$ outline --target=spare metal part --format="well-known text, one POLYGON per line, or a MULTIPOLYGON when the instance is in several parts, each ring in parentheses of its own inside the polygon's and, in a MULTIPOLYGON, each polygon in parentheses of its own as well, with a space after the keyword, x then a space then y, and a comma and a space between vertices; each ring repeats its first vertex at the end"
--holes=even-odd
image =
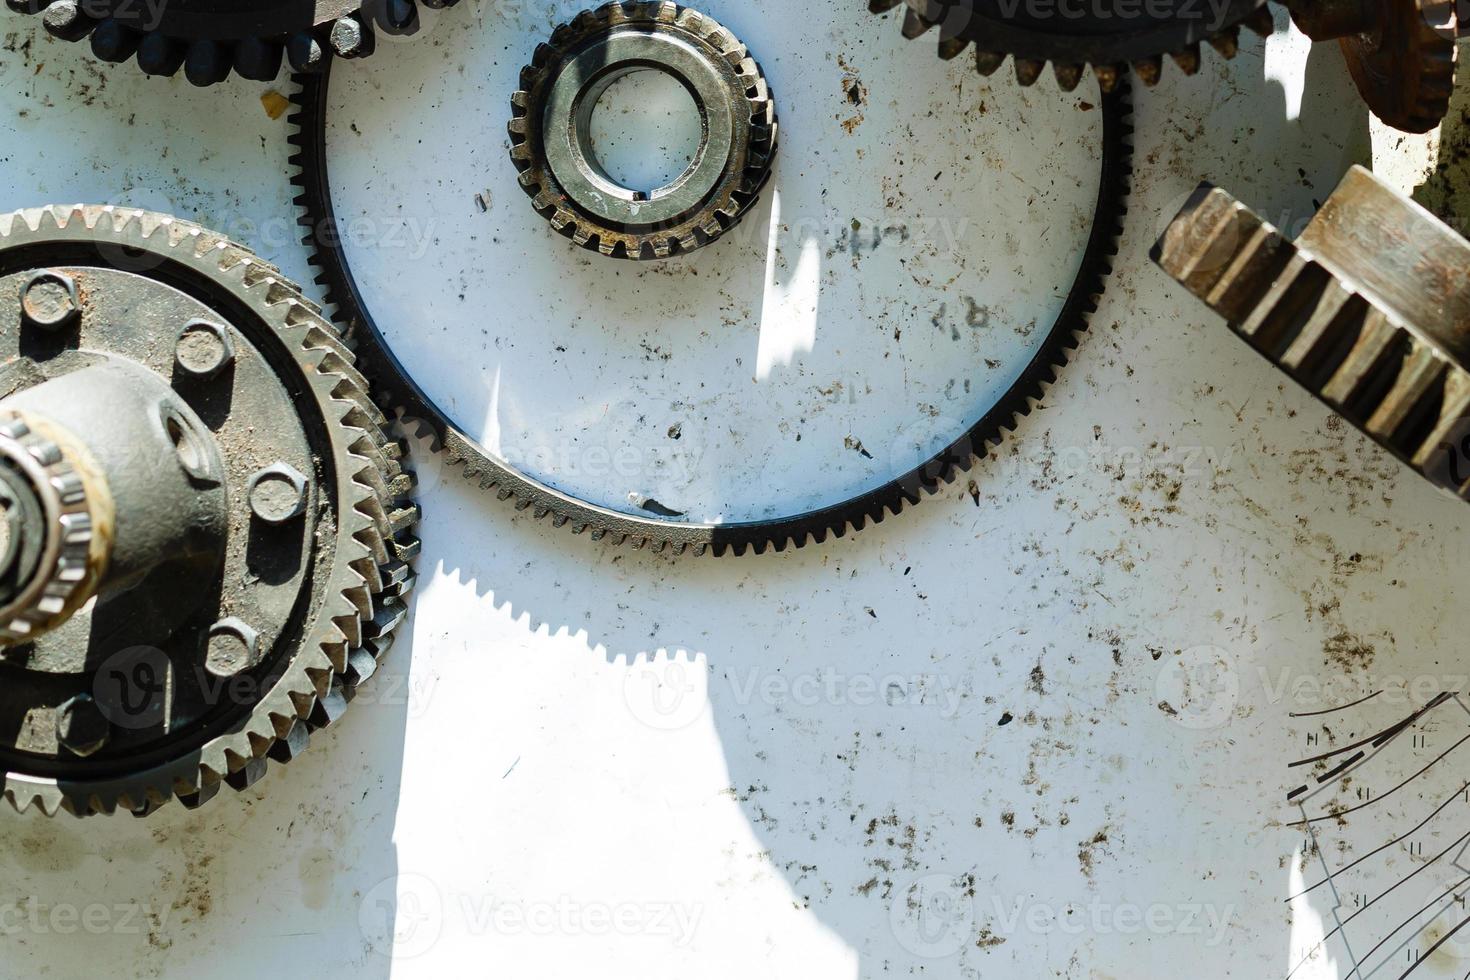
POLYGON ((407 500, 413 484, 347 349, 313 305, 273 267, 216 234, 166 216, 111 207, 77 206, 0 214, 0 792, 18 808, 84 815, 121 809, 143 815, 176 796, 191 807, 211 798, 225 782, 240 790, 303 749, 311 733, 336 719, 390 644, 412 585, 416 508, 407 500))
POLYGON ((1294 244, 1223 190, 1205 184, 1195 194, 1155 248, 1154 259, 1227 321, 1250 345, 1391 452, 1434 483, 1466 499, 1470 493, 1470 245, 1423 208, 1398 194, 1365 169, 1355 166, 1294 244))
POLYGON ((913 40, 937 27, 939 57, 952 60, 974 45, 976 66, 983 75, 992 75, 1012 57, 1017 80, 1024 86, 1034 85, 1049 62, 1063 91, 1073 90, 1090 64, 1104 91, 1110 91, 1131 67, 1146 86, 1154 86, 1162 75, 1164 57, 1169 55, 1188 76, 1200 70, 1203 43, 1208 43, 1226 58, 1235 57, 1242 25, 1265 37, 1272 33, 1275 24, 1266 0, 1162 0, 1156 4, 1128 0, 1091 0, 1084 2, 1027 3, 1022 0, 868 0, 871 11, 881 14, 903 5, 903 35, 913 40))
MULTIPOLYGON (((393 34, 414 34, 419 28, 416 0, 172 0, 150 3, 133 0, 5 0, 16 13, 41 14, 46 31, 65 41, 88 39, 97 58, 119 64, 135 57, 140 68, 150 75, 174 76, 181 67, 192 84, 204 86, 224 81, 233 71, 250 80, 271 81, 278 76, 284 59, 297 72, 317 71, 332 54, 351 59, 373 53, 377 29, 393 34)), ((417 0, 430 8, 454 6, 459 0, 417 0)))
POLYGON ((1059 316, 1012 387, 954 443, 908 473, 849 500, 818 510, 772 520, 710 525, 614 511, 564 494, 497 458, 463 431, 405 370, 365 302, 349 263, 334 208, 326 136, 330 75, 302 76, 291 121, 298 130, 289 137, 297 151, 292 157, 306 243, 320 272, 318 279, 354 343, 359 362, 382 403, 420 425, 443 455, 483 489, 561 527, 657 552, 733 554, 799 547, 875 524, 941 490, 985 454, 1039 402, 1087 328, 1110 273, 1127 208, 1132 158, 1131 93, 1126 83, 1102 99, 1103 126, 1102 171, 1093 224, 1077 274, 1059 316))
POLYGON ((1394 128, 1415 133, 1427 132, 1438 126, 1448 112, 1456 77, 1457 39, 1469 29, 1457 11, 1457 0, 1289 0, 1294 23, 1315 41, 1338 40, 1361 94, 1375 115, 1394 128))
POLYGON ((610 257, 640 260, 661 259, 708 245, 736 225, 757 201, 770 173, 778 142, 775 104, 758 63, 732 34, 709 16, 671 2, 615 2, 583 13, 555 30, 549 42, 538 46, 532 64, 521 70, 521 89, 512 96, 511 153, 522 187, 554 229, 583 247, 610 257), (657 70, 677 79, 693 98, 702 119, 701 141, 688 168, 670 184, 650 191, 622 186, 601 167, 591 137, 591 119, 598 101, 611 85, 630 73, 657 70))

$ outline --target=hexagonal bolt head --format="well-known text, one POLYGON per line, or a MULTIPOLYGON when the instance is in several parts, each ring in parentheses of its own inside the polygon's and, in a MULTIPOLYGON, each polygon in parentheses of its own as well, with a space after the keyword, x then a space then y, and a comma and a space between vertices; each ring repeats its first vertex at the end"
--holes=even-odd
POLYGON ((79 321, 81 312, 80 296, 75 281, 63 273, 48 270, 36 273, 23 286, 21 292, 21 303, 23 320, 28 325, 47 331, 57 331, 71 327, 79 321))
POLYGON ((205 662, 206 669, 215 676, 225 678, 232 677, 257 665, 261 656, 259 635, 255 629, 238 618, 228 617, 214 624, 209 631, 205 662))
POLYGON ((196 320, 186 325, 180 333, 176 341, 175 364, 182 373, 201 379, 213 378, 232 364, 235 359, 235 352, 228 327, 201 320, 196 320))
POLYGON ((59 744, 78 756, 89 756, 103 747, 109 739, 111 728, 110 723, 90 694, 83 693, 72 697, 57 708, 56 717, 57 736, 59 744))
POLYGON ((309 483, 309 479, 288 463, 278 461, 270 466, 256 472, 249 481, 247 493, 252 514, 259 520, 272 525, 284 524, 300 516, 305 512, 309 483))

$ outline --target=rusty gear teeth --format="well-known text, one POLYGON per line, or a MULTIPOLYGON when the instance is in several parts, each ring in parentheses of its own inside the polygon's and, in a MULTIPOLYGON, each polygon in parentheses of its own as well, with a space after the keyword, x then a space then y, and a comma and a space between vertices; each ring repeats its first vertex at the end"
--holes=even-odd
POLYGON ((494 458, 459 428, 404 370, 366 306, 343 249, 333 203, 326 139, 329 73, 299 77, 290 140, 296 151, 291 157, 305 242, 327 297, 356 346, 357 358, 380 400, 433 439, 436 450, 482 490, 571 532, 659 553, 761 554, 839 538, 897 514, 945 488, 1002 440, 1039 403, 1087 329, 1107 283, 1118 248, 1130 190, 1133 125, 1130 87, 1125 80, 1102 99, 1103 131, 1100 181, 1093 224, 1077 273, 1058 318, 1012 387, 957 441, 914 470, 857 497, 821 510, 770 521, 720 525, 692 524, 615 512, 568 496, 494 458))
POLYGON ((1154 261, 1225 319, 1250 346, 1432 483, 1463 499, 1470 499, 1470 349, 1463 340, 1463 325, 1470 306, 1465 270, 1470 267, 1470 245, 1415 204, 1401 198, 1368 171, 1355 167, 1295 244, 1223 190, 1203 184, 1154 249, 1154 261))
POLYGON ((0 771, 0 791, 20 812, 36 806, 49 816, 63 809, 79 816, 123 810, 144 816, 175 797, 191 808, 213 797, 224 783, 242 790, 264 775, 270 761, 287 762, 305 747, 311 734, 338 718, 362 682, 372 675, 406 613, 405 598, 415 582, 410 563, 420 547, 412 532, 419 512, 409 500, 414 478, 402 467, 403 447, 385 433, 386 418, 373 404, 351 354, 317 308, 274 268, 238 245, 190 223, 157 214, 108 206, 44 207, 0 215, 0 256, 13 255, 26 269, 37 254, 105 254, 107 249, 165 264, 172 282, 209 288, 248 316, 254 342, 270 346, 275 369, 292 373, 317 419, 324 470, 331 480, 336 543, 322 550, 311 610, 268 683, 230 726, 180 734, 178 743, 150 752, 146 764, 132 769, 125 756, 102 765, 95 759, 73 776, 38 775, 16 764, 24 757, 9 758, 0 771))
POLYGON ((1351 8, 1345 20, 1342 7, 1299 0, 1292 4, 1293 19, 1303 32, 1315 40, 1339 39, 1350 72, 1371 111, 1390 126, 1412 133, 1425 133, 1437 127, 1448 113, 1457 75, 1458 37, 1466 25, 1462 25, 1457 0, 1381 0, 1357 9, 1351 8))
MULTIPOLYGON (((975 65, 980 74, 990 77, 1012 58, 1016 80, 1023 86, 1035 85, 1050 62, 1060 89, 1070 92, 1076 88, 1090 65, 1105 93, 1113 90, 1130 70, 1148 87, 1156 85, 1162 76, 1166 56, 1187 75, 1197 74, 1202 62, 1202 45, 1207 43, 1228 60, 1238 53, 1241 26, 1263 37, 1274 32, 1274 19, 1266 0, 1231 0, 1218 24, 1202 22, 1197 15, 1148 20, 1138 31, 1057 31, 1055 24, 1076 26, 1054 8, 1046 18, 1036 13, 1029 24, 1013 5, 1009 14, 998 0, 868 0, 871 12, 882 15, 903 6, 902 33, 908 40, 921 37, 938 27, 938 55, 947 61, 958 57, 973 46, 975 65)), ((1189 0, 1189 10, 1204 11, 1209 7, 1189 0)))

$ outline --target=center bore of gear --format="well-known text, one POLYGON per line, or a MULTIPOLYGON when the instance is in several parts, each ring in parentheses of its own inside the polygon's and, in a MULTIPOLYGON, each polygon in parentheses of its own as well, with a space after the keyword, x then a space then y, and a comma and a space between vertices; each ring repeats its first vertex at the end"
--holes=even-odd
POLYGON ((776 108, 758 64, 732 34, 707 15, 669 3, 614 3, 583 13, 555 30, 549 43, 538 46, 533 63, 522 70, 521 89, 512 97, 511 152, 522 187, 558 232, 605 256, 638 260, 657 259, 707 246, 737 224, 756 202, 770 174, 777 144, 776 108), (694 100, 702 119, 702 139, 689 168, 669 185, 647 192, 624 187, 608 175, 599 163, 590 136, 592 114, 601 96, 619 79, 642 70, 659 70, 678 80, 694 100))

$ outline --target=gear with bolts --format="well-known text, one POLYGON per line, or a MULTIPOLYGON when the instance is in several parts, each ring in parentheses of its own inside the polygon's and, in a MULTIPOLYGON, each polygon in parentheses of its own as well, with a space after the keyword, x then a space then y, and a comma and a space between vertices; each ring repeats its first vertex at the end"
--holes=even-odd
POLYGON ((390 645, 414 581, 416 507, 409 500, 413 482, 346 348, 317 308, 273 267, 214 233, 163 215, 109 207, 42 208, 0 215, 0 791, 19 810, 146 814, 175 797, 195 807, 227 784, 241 790, 304 749, 311 734, 338 718, 390 645))
MULTIPOLYGON (((222 82, 234 71, 246 79, 269 82, 277 77, 284 60, 297 72, 317 71, 331 55, 354 59, 374 52, 377 29, 402 36, 417 32, 420 21, 415 0, 170 0, 161 4, 129 0, 5 0, 16 13, 40 14, 47 32, 65 41, 89 39, 95 56, 107 62, 120 63, 135 57, 140 68, 150 75, 174 76, 182 67, 188 80, 199 87, 222 82)), ((453 6, 459 0, 417 0, 432 9, 453 6)))
POLYGON ((297 130, 289 138, 297 151, 292 157, 305 237, 328 300, 355 345, 357 356, 381 403, 421 427, 447 461, 481 489, 572 532, 661 553, 757 554, 822 542, 880 522, 945 489, 1002 440, 1040 402, 1087 328, 1109 277, 1127 209, 1132 159, 1131 91, 1126 80, 1101 100, 1102 123, 1101 176, 1091 230, 1061 311, 1010 388, 954 442, 911 471, 848 500, 821 509, 768 520, 721 524, 693 523, 647 513, 634 514, 614 510, 570 496, 536 479, 476 442, 406 371, 365 301, 350 266, 333 201, 327 134, 330 74, 302 76, 291 121, 297 130))
POLYGON ((774 102, 758 63, 734 35, 710 17, 672 2, 609 3, 558 27, 521 73, 521 89, 512 96, 511 156, 537 212, 578 245, 610 257, 640 260, 661 259, 708 245, 735 226, 754 205, 771 172, 777 144, 777 122, 774 102), (688 169, 671 184, 651 191, 623 187, 599 165, 590 132, 592 112, 603 93, 623 76, 652 68, 677 78, 694 99, 702 119, 701 143, 688 169))
POLYGON ((1470 244, 1418 205, 1401 196, 1364 168, 1355 166, 1294 244, 1224 191, 1204 184, 1194 195, 1154 249, 1155 262, 1230 323, 1232 329, 1262 355, 1431 482, 1461 498, 1470 500, 1470 336, 1470 244))
POLYGON ((1273 31, 1273 17, 1266 0, 1227 0, 1222 4, 1196 0, 1163 0, 1145 5, 1128 0, 1098 0, 1033 4, 1018 0, 868 0, 871 11, 882 14, 904 5, 903 36, 914 40, 937 27, 939 57, 952 60, 974 45, 976 66, 983 75, 993 75, 1011 56, 1018 81, 1026 87, 1036 82, 1049 62, 1063 91, 1073 90, 1090 64, 1104 91, 1110 91, 1131 67, 1144 84, 1152 87, 1160 79, 1165 55, 1171 57, 1186 74, 1196 74, 1201 64, 1202 44, 1208 43, 1228 59, 1236 55, 1242 25, 1265 37, 1273 31))

